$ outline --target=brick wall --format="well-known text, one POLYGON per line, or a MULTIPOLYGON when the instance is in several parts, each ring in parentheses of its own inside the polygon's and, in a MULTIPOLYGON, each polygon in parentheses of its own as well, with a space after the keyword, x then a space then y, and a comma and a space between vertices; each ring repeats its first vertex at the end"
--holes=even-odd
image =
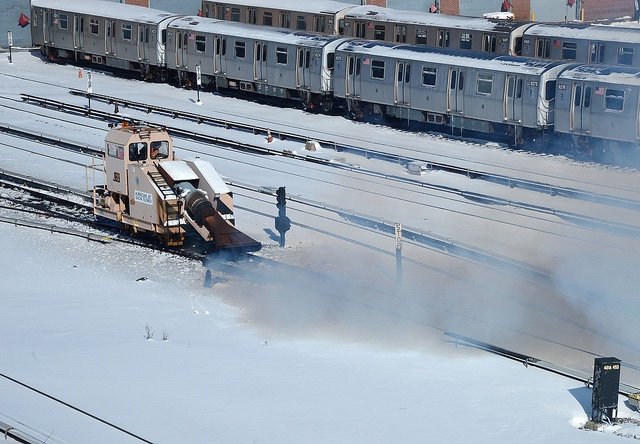
POLYGON ((121 3, 125 3, 127 4, 140 6, 149 7, 150 0, 121 0, 121 3))
POLYGON ((530 20, 530 15, 531 7, 530 0, 511 0, 512 6, 511 11, 514 15, 514 20, 530 20))
POLYGON ((453 15, 459 15, 460 11, 460 4, 459 0, 440 0, 440 10, 442 14, 453 15))
POLYGON ((383 7, 387 7, 387 0, 366 0, 362 1, 362 4, 367 5, 371 5, 383 7))
POLYGON ((620 18, 626 16, 634 17, 634 0, 582 0, 582 5, 584 12, 584 20, 587 21, 620 18))

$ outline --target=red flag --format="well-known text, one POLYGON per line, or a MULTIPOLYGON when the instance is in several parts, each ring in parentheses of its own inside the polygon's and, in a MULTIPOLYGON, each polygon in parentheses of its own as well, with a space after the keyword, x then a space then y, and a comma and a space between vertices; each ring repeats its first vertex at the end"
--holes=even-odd
POLYGON ((512 8, 512 5, 510 1, 508 0, 504 0, 501 6, 501 12, 509 12, 509 9, 512 8))
POLYGON ((29 21, 29 17, 22 13, 20 13, 19 20, 18 22, 19 26, 23 28, 29 25, 30 19, 29 21))
POLYGON ((202 17, 202 10, 200 9, 198 9, 197 16, 202 17))

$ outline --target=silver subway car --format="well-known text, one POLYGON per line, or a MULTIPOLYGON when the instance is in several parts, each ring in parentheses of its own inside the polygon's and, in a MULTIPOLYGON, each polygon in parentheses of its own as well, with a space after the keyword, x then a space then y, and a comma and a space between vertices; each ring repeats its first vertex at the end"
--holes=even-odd
POLYGON ((582 65, 565 71, 558 77, 556 97, 556 132, 571 136, 575 145, 580 148, 588 150, 608 150, 640 146, 640 69, 631 67, 611 67, 588 65, 582 65))
POLYGON ((348 108, 357 113, 367 111, 394 117, 451 127, 452 132, 467 130, 476 132, 509 134, 515 143, 521 143, 524 136, 536 137, 539 131, 550 129, 553 125, 553 108, 556 77, 566 64, 505 56, 473 55, 406 45, 394 46, 387 44, 355 40, 340 46, 336 52, 335 71, 335 95, 345 99, 348 108))
POLYGON ((329 0, 319 0, 308 2, 297 0, 234 0, 226 1, 202 0, 202 14, 206 17, 257 25, 270 26, 331 35, 339 33, 338 26, 346 11, 352 8, 352 4, 329 0))
POLYGON ((146 76, 160 75, 163 70, 165 59, 164 39, 166 26, 177 15, 158 10, 104 1, 62 0, 31 0, 31 28, 33 45, 40 45, 43 54, 52 59, 58 59, 88 62, 131 71, 139 71, 146 76))
POLYGON ((234 89, 287 99, 300 99, 306 107, 319 107, 325 110, 331 108, 333 91, 332 74, 335 48, 344 40, 335 36, 323 36, 275 28, 258 28, 248 25, 200 17, 183 17, 172 22, 169 26, 167 36, 167 67, 183 81, 193 81, 196 66, 200 66, 203 85, 234 89))
POLYGON ((640 66, 640 30, 636 28, 629 28, 613 26, 602 26, 577 23, 567 23, 563 24, 538 24, 530 26, 523 34, 522 52, 523 56, 545 59, 574 61, 586 64, 598 64, 628 66, 640 66))

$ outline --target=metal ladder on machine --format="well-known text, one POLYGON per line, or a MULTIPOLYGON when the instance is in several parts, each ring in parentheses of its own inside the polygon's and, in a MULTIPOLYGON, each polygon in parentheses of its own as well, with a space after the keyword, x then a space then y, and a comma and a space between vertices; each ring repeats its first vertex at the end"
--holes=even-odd
POLYGON ((171 246, 182 246, 185 236, 185 232, 180 223, 182 210, 181 209, 181 203, 172 189, 167 183, 161 174, 157 171, 149 171, 148 174, 160 191, 163 198, 162 202, 164 214, 167 216, 164 222, 165 229, 164 234, 166 245, 171 246))

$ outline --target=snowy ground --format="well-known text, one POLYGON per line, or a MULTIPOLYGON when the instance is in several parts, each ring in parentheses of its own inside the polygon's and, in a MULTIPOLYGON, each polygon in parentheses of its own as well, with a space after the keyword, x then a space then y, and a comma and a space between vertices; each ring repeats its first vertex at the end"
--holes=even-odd
MULTIPOLYGON (((261 231, 273 221, 247 211, 238 211, 239 224, 266 244, 258 259, 237 263, 215 260, 202 264, 121 244, 96 244, 80 239, 0 223, 0 267, 2 310, 0 317, 0 373, 16 378, 156 443, 189 442, 303 442, 370 443, 442 441, 447 442, 548 443, 626 442, 620 435, 640 435, 635 425, 605 427, 600 433, 581 430, 590 413, 591 390, 580 383, 446 341, 439 330, 413 326, 411 319, 398 320, 400 303, 384 293, 385 284, 375 269, 363 267, 343 293, 328 284, 322 302, 309 301, 302 286, 276 285, 280 281, 312 274, 306 282, 322 287, 322 279, 354 266, 347 249, 334 259, 326 253, 337 242, 315 232, 295 228, 287 235, 288 247, 282 250, 261 231), (207 287, 204 274, 211 269, 213 285, 207 287), (272 260, 284 266, 270 268, 272 260), (147 326, 154 336, 147 340, 147 326)), ((0 421, 20 424, 49 443, 133 443, 138 441, 0 378, 0 421)), ((0 71, 82 88, 73 68, 45 65, 28 53, 19 53, 14 67, 0 59, 0 71)), ((140 89, 157 91, 156 100, 180 100, 187 106, 189 93, 164 86, 121 81, 134 97, 140 89)), ((2 96, 20 93, 47 94, 42 88, 2 76, 2 96)), ((26 159, 0 143, 0 168, 17 169, 26 159)), ((53 176, 56 164, 35 157, 23 170, 53 176)), ((29 124, 23 114, 3 108, 2 121, 22 127, 29 124)), ((224 174, 240 181, 264 180, 269 186, 281 184, 267 177, 243 177, 243 166, 224 174)), ((487 149, 482 152, 497 163, 499 156, 518 159, 522 155, 487 149)), ((618 416, 640 419, 621 396, 618 416)), ((84 182, 83 170, 65 172, 72 184, 84 182)), ((249 115, 254 104, 239 102, 233 112, 249 115)), ((211 109, 238 101, 205 98, 211 109)), ((403 135, 408 145, 424 143, 422 138, 403 135)), ((584 173, 610 175, 609 171, 588 170, 584 173)), ((332 120, 336 129, 350 124, 332 120)), ((452 150, 443 143, 442 156, 452 150)), ((521 157, 530 163, 545 160, 521 157)))

